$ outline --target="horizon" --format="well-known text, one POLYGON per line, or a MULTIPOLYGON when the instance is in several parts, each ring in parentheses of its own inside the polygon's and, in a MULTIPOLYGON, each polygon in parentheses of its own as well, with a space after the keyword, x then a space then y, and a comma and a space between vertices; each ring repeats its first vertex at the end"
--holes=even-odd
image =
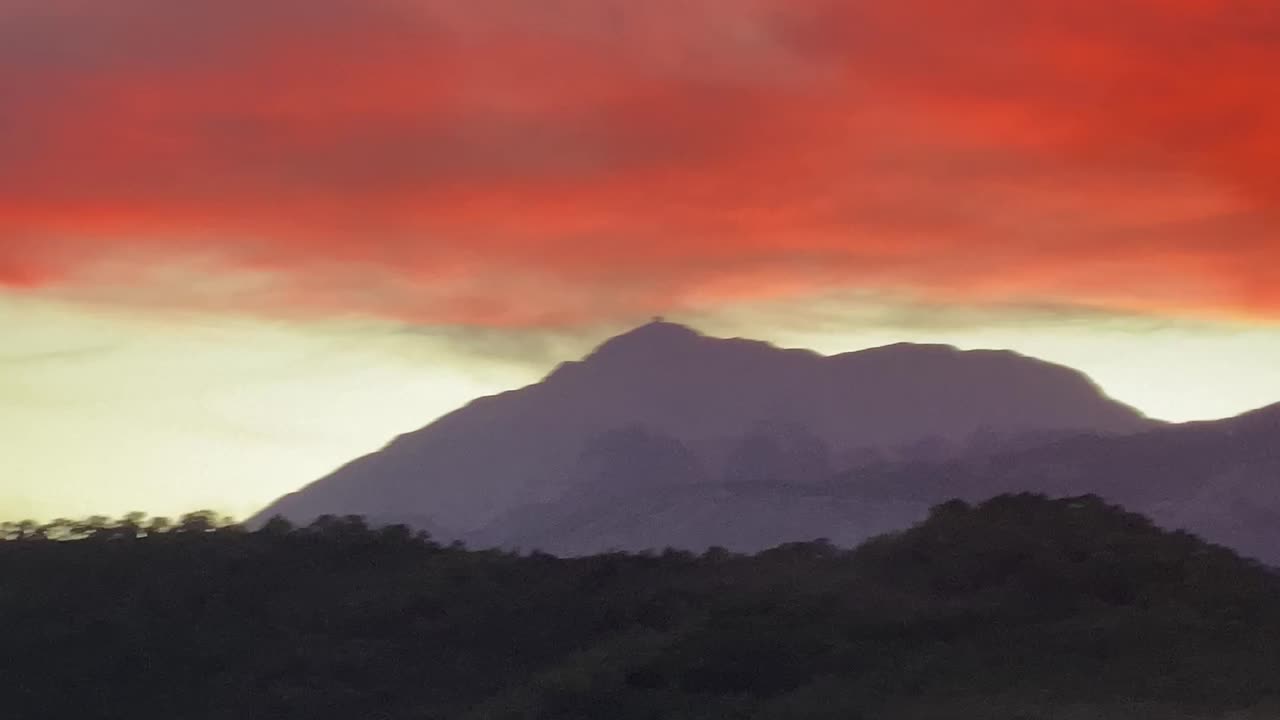
POLYGON ((0 474, 0 519, 212 509, 242 517, 472 400, 529 384, 623 329, 660 315, 714 336, 741 336, 830 355, 907 341, 1012 351, 1082 371, 1111 397, 1171 423, 1224 418, 1280 402, 1280 296, 1273 271, 1280 261, 1280 103, 1268 67, 1280 67, 1280 17, 1263 1, 1191 2, 1131 0, 1102 7, 1063 0, 843 2, 839 0, 569 0, 543 4, 504 0, 476 7, 442 0, 222 0, 14 0, 0 4, 0 158, 0 424, 6 439, 0 474))
MULTIPOLYGON (((434 415, 424 416, 381 437, 373 437, 372 431, 360 439, 367 441, 363 449, 353 445, 330 450, 320 461, 331 460, 329 467, 313 461, 309 466, 315 469, 299 484, 279 483, 258 493, 258 498, 238 506, 228 507, 215 502, 189 504, 155 511, 147 507, 116 505, 114 512, 102 512, 101 504, 83 503, 79 512, 50 512, 0 518, 0 520, 50 520, 56 517, 85 517, 104 514, 118 516, 137 511, 153 516, 177 517, 183 513, 210 510, 244 521, 261 512, 268 502, 331 473, 352 460, 383 448, 398 436, 427 426, 444 416, 468 406, 475 400, 494 396, 540 383, 562 363, 580 361, 607 341, 658 323, 689 329, 699 337, 717 340, 749 340, 759 342, 779 351, 805 350, 825 358, 899 346, 925 347, 942 346, 963 353, 978 351, 1009 352, 1021 357, 1048 362, 1081 372, 1104 396, 1125 402, 1110 393, 1094 377, 1075 367, 1009 348, 976 346, 968 347, 954 343, 900 340, 854 348, 824 350, 816 346, 794 345, 738 335, 712 334, 690 324, 664 317, 653 317, 649 321, 627 327, 592 344, 573 357, 545 358, 541 365, 532 365, 527 376, 517 375, 506 385, 497 385, 476 395, 459 394, 457 404, 438 409, 434 415)), ((1153 420, 1178 424, 1227 419, 1277 404, 1278 400, 1242 409, 1238 412, 1211 417, 1161 418, 1146 412, 1138 404, 1124 403, 1153 420)), ((431 384, 430 389, 439 392, 440 386, 431 384)), ((294 482, 303 475, 294 475, 294 482)))

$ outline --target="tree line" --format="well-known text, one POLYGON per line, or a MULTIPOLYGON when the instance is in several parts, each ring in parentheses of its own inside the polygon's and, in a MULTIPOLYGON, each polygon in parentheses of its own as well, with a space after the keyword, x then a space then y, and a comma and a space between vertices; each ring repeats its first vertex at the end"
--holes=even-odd
POLYGON ((300 527, 278 517, 253 530, 209 511, 170 520, 134 515, 0 525, 0 703, 15 717, 275 718, 720 720, 724 718, 877 720, 1276 717, 1280 688, 1280 579, 1273 570, 1090 496, 1062 499, 1024 494, 940 505, 919 525, 846 550, 821 540, 787 544, 753 555, 671 549, 562 559, 544 553, 470 549, 403 526, 372 527, 359 517, 323 517, 300 527))

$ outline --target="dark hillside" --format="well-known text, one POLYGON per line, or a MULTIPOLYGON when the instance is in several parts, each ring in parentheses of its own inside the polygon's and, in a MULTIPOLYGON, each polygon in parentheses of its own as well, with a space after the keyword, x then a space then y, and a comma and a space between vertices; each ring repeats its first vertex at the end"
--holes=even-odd
POLYGON ((921 525, 844 552, 822 541, 787 544, 749 557, 726 552, 599 555, 572 559, 445 548, 400 526, 371 531, 357 518, 326 518, 300 530, 275 521, 253 533, 194 515, 173 529, 125 521, 6 526, 0 549, 0 627, 7 651, 0 658, 1 698, 13 717, 323 718, 597 718, 613 720, 672 718, 966 718, 977 702, 991 719, 1065 718, 1078 711, 1100 718, 1216 718, 1280 698, 1280 583, 1270 570, 1184 533, 1166 533, 1144 518, 1088 497, 1059 500, 1016 494, 973 506, 956 501, 937 507, 921 525))

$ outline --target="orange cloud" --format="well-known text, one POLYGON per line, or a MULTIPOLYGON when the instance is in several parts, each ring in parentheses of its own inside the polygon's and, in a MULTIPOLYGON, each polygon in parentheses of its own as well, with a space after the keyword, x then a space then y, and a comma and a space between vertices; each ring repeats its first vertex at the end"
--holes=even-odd
MULTIPOLYGON (((998 0, 688 0, 453 3, 446 0, 192 0, 177 4, 162 0, 9 0, 0 17, 0 282, 26 290, 65 291, 85 287, 182 305, 192 282, 159 282, 153 267, 199 262, 213 274, 261 274, 272 278, 271 310, 328 312, 353 309, 428 320, 491 324, 571 322, 858 286, 968 301, 1080 302, 1167 312, 1280 316, 1274 268, 1280 259, 1280 108, 1273 68, 1280 67, 1280 14, 1270 0, 1030 0, 1012 5, 998 0)), ((241 302, 237 284, 213 283, 230 306, 241 302)))

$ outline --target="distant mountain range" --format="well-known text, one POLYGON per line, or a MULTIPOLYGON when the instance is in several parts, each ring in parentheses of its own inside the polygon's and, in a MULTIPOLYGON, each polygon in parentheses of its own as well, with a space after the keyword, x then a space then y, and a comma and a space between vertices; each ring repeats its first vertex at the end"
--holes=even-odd
POLYGON ((1163 526, 1189 530, 1212 542, 1232 547, 1243 554, 1280 564, 1280 408, 1279 404, 1226 420, 1175 425, 1126 436, 1081 435, 1025 449, 932 466, 884 466, 872 472, 854 470, 844 476, 849 492, 883 500, 912 498, 926 502, 946 496, 977 500, 1010 491, 1031 491, 1056 496, 1095 494, 1148 516, 1163 526))
POLYGON ((612 497, 582 493, 546 505, 524 507, 468 539, 479 545, 506 545, 574 555, 616 548, 632 550, 669 545, 697 548, 718 545, 750 552, 795 539, 824 537, 848 547, 876 534, 903 529, 925 518, 929 507, 956 498, 977 502, 1006 492, 1032 492, 1061 497, 1095 494, 1146 514, 1164 526, 1188 530, 1204 538, 1273 564, 1280 564, 1280 405, 1233 419, 1164 427, 1128 435, 1077 434, 1025 447, 990 452, 978 450, 938 460, 874 460, 816 483, 760 482, 672 486, 612 497))
POLYGON ((1073 495, 1093 492, 1256 555, 1280 555, 1280 491, 1276 489, 1280 409, 1216 423, 1168 426, 1110 398, 1080 372, 1008 351, 961 351, 949 346, 901 344, 832 356, 747 340, 710 338, 679 324, 657 321, 606 341, 581 361, 564 363, 536 385, 482 398, 271 504, 256 519, 278 514, 303 522, 322 514, 360 514, 376 522, 404 522, 479 546, 517 547, 566 554, 669 546, 753 550, 821 536, 845 545, 922 519, 929 505, 956 497, 978 499, 1011 489, 1073 495))
MULTIPOLYGON (((537 384, 475 401, 267 506, 256 519, 278 514, 303 522, 324 514, 356 514, 385 523, 400 521, 468 542, 575 554, 618 548, 727 546, 742 551, 815 536, 846 544, 912 523, 931 502, 1017 489, 1067 493, 1093 492, 1250 548, 1261 542, 1238 526, 1266 509, 1271 485, 1255 476, 1267 439, 1251 454, 1238 446, 1254 434, 1229 432, 1230 423, 1167 426, 1105 396, 1082 372, 1005 351, 962 351, 943 345, 895 345, 830 357, 755 341, 708 337, 676 323, 653 322, 605 342, 583 360, 564 363, 537 384), (1236 522, 1219 514, 1230 505, 1236 522)), ((1266 423, 1262 414, 1238 419, 1243 428, 1266 423)))

